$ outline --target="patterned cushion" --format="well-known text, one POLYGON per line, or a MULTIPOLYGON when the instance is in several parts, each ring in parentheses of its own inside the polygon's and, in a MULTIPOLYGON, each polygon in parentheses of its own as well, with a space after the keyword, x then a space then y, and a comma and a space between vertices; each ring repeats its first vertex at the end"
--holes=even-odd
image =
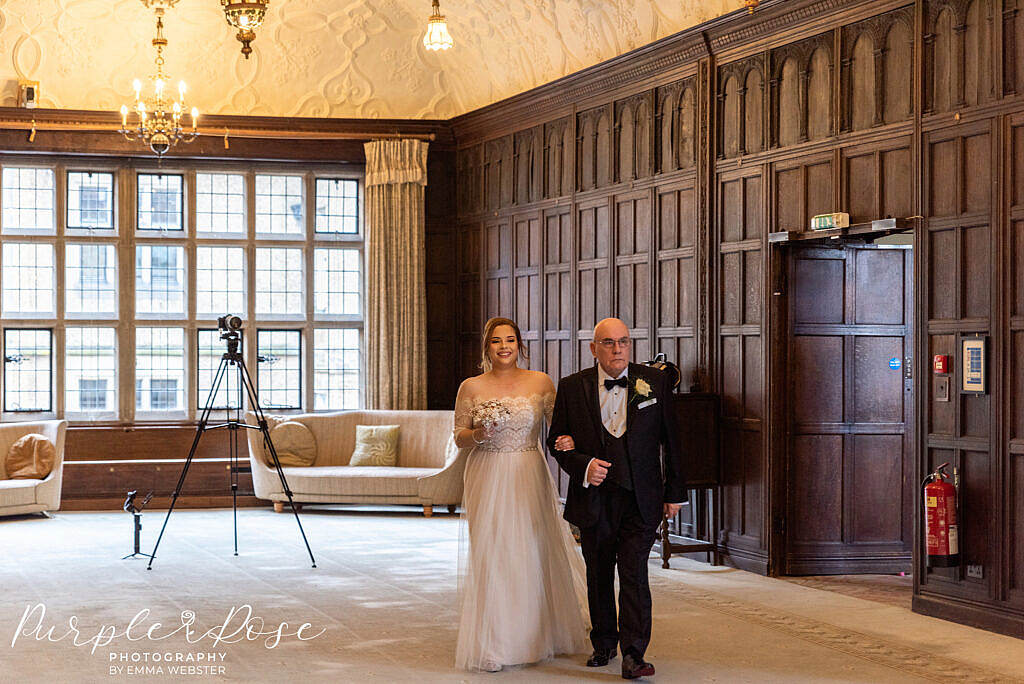
POLYGON ((396 425, 356 425, 356 444, 349 462, 349 466, 383 466, 392 467, 396 465, 398 457, 398 442, 400 426, 396 425))
MULTIPOLYGON (((312 466, 317 454, 317 447, 315 439, 310 429, 298 421, 286 421, 278 424, 270 430, 270 436, 280 462, 282 466, 312 466)), ((269 451, 266 451, 267 465, 274 467, 269 451)))
POLYGON ((17 440, 10 448, 6 456, 5 467, 8 479, 43 479, 47 477, 53 468, 56 458, 55 446, 44 436, 39 434, 28 434, 17 440))

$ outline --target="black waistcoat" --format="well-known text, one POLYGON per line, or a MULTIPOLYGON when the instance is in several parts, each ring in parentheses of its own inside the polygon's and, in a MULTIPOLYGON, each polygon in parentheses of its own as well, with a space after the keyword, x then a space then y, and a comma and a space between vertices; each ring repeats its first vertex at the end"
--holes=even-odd
POLYGON ((612 464, 608 472, 608 479, 627 490, 633 491, 632 476, 625 435, 615 438, 606 428, 602 428, 602 438, 605 454, 605 459, 612 464))

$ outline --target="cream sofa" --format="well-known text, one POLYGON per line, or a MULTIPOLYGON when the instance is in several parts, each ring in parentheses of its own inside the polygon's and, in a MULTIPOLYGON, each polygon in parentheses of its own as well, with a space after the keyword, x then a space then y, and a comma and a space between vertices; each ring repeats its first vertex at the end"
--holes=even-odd
MULTIPOLYGON (((432 516, 433 506, 446 505, 452 513, 462 497, 465 456, 460 454, 452 439, 453 415, 452 411, 388 411, 365 410, 334 413, 315 413, 267 418, 271 428, 282 420, 297 421, 310 429, 316 442, 316 458, 312 466, 282 468, 295 502, 309 504, 324 503, 416 504, 423 507, 424 516, 432 516), (400 425, 397 466, 348 466, 355 442, 356 425, 393 425, 400 425)), ((277 474, 271 465, 259 430, 248 430, 250 460, 255 494, 259 498, 271 500, 279 513, 288 502, 277 474)), ((247 423, 256 425, 255 415, 247 413, 247 423)))
POLYGON ((0 423, 0 516, 57 511, 60 507, 65 438, 67 420, 50 420, 34 422, 0 423), (42 434, 55 445, 56 457, 53 469, 45 479, 7 479, 4 461, 7 453, 13 443, 22 437, 32 433, 42 434))

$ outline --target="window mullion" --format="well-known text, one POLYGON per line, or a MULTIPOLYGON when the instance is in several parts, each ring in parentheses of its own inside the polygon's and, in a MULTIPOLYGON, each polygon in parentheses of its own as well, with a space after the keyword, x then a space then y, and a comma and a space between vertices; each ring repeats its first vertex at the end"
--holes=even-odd
POLYGON ((119 400, 122 420, 134 423, 135 415, 135 288, 135 200, 136 196, 133 164, 119 169, 118 195, 119 201, 118 249, 121 287, 120 286, 118 332, 119 400))
POLYGON ((315 407, 314 383, 315 375, 314 360, 314 324, 315 314, 314 310, 315 284, 314 278, 316 201, 317 201, 315 189, 316 180, 314 172, 308 172, 305 176, 305 200, 306 238, 303 251, 305 270, 305 319, 303 333, 302 357, 304 378, 303 379, 304 388, 303 395, 304 407, 306 411, 313 411, 315 407))
MULTIPOLYGON (((256 172, 251 168, 246 174, 246 259, 248 267, 246 273, 246 310, 247 328, 250 332, 249 343, 243 346, 243 356, 254 387, 258 382, 256 312, 256 268, 255 209, 256 205, 255 194, 255 182, 256 172)), ((244 399, 248 403, 248 395, 244 399)))
POLYGON ((185 173, 184 201, 185 205, 185 222, 184 229, 186 238, 185 255, 185 283, 186 291, 184 301, 186 320, 184 337, 186 364, 184 396, 186 417, 191 420, 196 420, 198 408, 197 392, 193 391, 198 387, 198 337, 196 320, 198 308, 197 287, 197 254, 196 241, 197 237, 196 222, 196 171, 192 169, 185 173))
POLYGON ((57 164, 55 170, 54 189, 54 215, 56 240, 54 246, 54 305, 56 320, 51 338, 51 348, 53 352, 51 389, 55 394, 51 403, 56 417, 66 419, 66 357, 67 353, 66 340, 66 298, 67 286, 66 271, 67 231, 66 227, 67 211, 67 170, 65 164, 57 164))

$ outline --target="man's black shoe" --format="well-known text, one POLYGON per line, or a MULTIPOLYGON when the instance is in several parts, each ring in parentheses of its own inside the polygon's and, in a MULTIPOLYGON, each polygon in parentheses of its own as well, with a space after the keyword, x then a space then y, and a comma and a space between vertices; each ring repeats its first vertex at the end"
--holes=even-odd
POLYGON ((637 659, 631 654, 628 653, 623 656, 622 665, 622 678, 627 679, 634 679, 651 676, 655 675, 655 669, 652 664, 641 659, 637 659))
POLYGON ((595 649, 585 664, 589 667, 602 667, 608 664, 608 662, 616 657, 616 648, 610 649, 595 649))

